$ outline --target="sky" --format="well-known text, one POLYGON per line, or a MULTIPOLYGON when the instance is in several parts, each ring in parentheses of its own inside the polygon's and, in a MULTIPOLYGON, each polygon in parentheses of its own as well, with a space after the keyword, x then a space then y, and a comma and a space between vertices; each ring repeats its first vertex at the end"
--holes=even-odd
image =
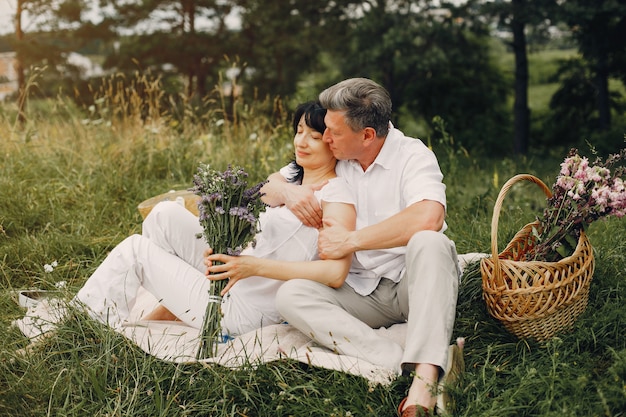
MULTIPOLYGON (((13 18, 14 18, 17 0, 0 0, 0 34, 5 34, 14 32, 14 25, 13 18)), ((236 13, 232 13, 226 20, 227 25, 233 28, 237 28, 240 24, 238 17, 236 13)), ((22 22, 24 31, 28 32, 28 16, 24 14, 22 22)), ((196 22, 196 28, 201 29, 202 27, 202 22, 201 19, 196 22)), ((98 20, 97 14, 92 20, 98 20)))
POLYGON ((15 12, 15 6, 16 0, 0 0, 0 34, 4 34, 13 31, 13 25, 12 18, 15 12))

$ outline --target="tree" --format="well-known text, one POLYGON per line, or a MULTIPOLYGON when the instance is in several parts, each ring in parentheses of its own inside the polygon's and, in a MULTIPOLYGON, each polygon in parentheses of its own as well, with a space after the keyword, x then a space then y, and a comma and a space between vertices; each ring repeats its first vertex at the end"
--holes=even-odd
MULTIPOLYGON (((23 125, 26 121, 25 110, 26 97, 27 95, 24 68, 23 62, 25 61, 24 53, 22 52, 22 48, 18 48, 16 53, 15 68, 17 76, 18 92, 18 121, 23 125)), ((15 23, 16 45, 21 46, 24 39, 24 32, 22 26, 22 17, 24 9, 24 0, 18 0, 16 6, 15 23)))
POLYGON ((626 70, 624 66, 626 62, 626 0, 599 0, 592 2, 581 0, 568 0, 563 3, 561 10, 563 18, 569 25, 578 43, 580 52, 591 67, 593 72, 594 85, 599 122, 598 129, 606 132, 611 126, 611 102, 608 85, 609 76, 614 75, 626 81, 626 70))
POLYGON ((528 106, 528 66, 525 33, 525 28, 528 18, 525 12, 527 5, 525 0, 512 0, 512 11, 511 28, 513 35, 512 46, 515 58, 514 117, 514 132, 513 149, 516 154, 526 154, 528 150, 529 135, 530 129, 530 110, 528 106))
POLYGON ((560 87, 553 95, 550 102, 551 113, 549 123, 550 136, 554 144, 561 144, 565 141, 561 138, 567 138, 568 143, 576 143, 577 135, 585 136, 593 124, 593 115, 596 108, 595 103, 590 99, 594 94, 594 88, 591 82, 590 70, 582 58, 573 58, 562 63, 556 75, 559 79, 560 87))
POLYGON ((478 22, 474 24, 444 9, 432 9, 428 2, 371 0, 369 6, 351 20, 351 43, 344 49, 341 61, 343 76, 365 76, 378 81, 388 89, 395 107, 395 114, 410 114, 413 119, 421 120, 430 125, 435 115, 443 118, 451 131, 469 147, 504 150, 500 138, 507 125, 507 118, 504 109, 507 93, 506 83, 502 75, 490 59, 487 32, 478 22))
POLYGON ((16 69, 18 85, 18 120, 22 123, 26 121, 25 105, 28 94, 27 81, 28 69, 35 65, 46 66, 49 72, 58 74, 67 67, 67 53, 76 50, 87 43, 95 37, 105 37, 109 33, 104 26, 96 25, 83 20, 83 16, 88 10, 85 0, 17 0, 14 22, 15 35, 14 48, 16 52, 16 69), (31 30, 26 31, 23 26, 23 18, 26 13, 30 19, 31 30))
POLYGON ((319 58, 321 52, 331 53, 346 42, 345 12, 355 0, 292 0, 288 2, 270 2, 262 0, 238 0, 236 5, 240 8, 242 26, 239 35, 238 54, 248 68, 247 84, 255 87, 254 94, 264 95, 268 94, 286 96, 294 92, 298 81, 307 73, 314 73, 320 69, 319 58))
POLYGON ((513 150, 515 154, 527 154, 530 140, 530 110, 528 106, 528 66, 526 36, 525 31, 528 25, 537 25, 549 21, 554 14, 558 3, 554 0, 515 0, 507 1, 498 0, 486 3, 482 10, 489 15, 497 17, 502 25, 510 27, 513 37, 510 45, 515 56, 514 109, 513 150))
POLYGON ((231 2, 215 0, 143 0, 139 2, 120 2, 113 0, 104 0, 104 5, 115 11, 104 19, 119 33, 124 33, 119 42, 119 47, 109 55, 105 61, 105 67, 123 70, 135 70, 139 68, 162 74, 173 72, 167 68, 174 68, 173 74, 186 76, 186 97, 204 97, 208 91, 207 83, 211 81, 216 83, 220 63, 231 42, 231 37, 225 20, 232 8, 231 2), (198 21, 202 22, 203 28, 198 28, 198 21))

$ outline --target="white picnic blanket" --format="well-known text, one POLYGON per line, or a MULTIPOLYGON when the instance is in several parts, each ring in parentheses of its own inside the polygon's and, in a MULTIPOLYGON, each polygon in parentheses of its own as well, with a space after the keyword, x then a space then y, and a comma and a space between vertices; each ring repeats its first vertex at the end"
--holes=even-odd
MULTIPOLYGON (((166 361, 178 363, 202 362, 219 364, 228 367, 254 366, 259 364, 286 358, 294 359, 307 364, 363 376, 375 384, 388 384, 398 376, 397 371, 372 364, 362 359, 337 354, 323 347, 315 345, 312 340, 287 323, 268 326, 237 337, 224 343, 219 343, 217 356, 211 358, 197 360, 196 355, 199 345, 199 330, 177 321, 143 321, 139 318, 148 313, 157 305, 157 300, 149 293, 141 288, 137 301, 131 312, 131 318, 126 324, 115 330, 132 341, 147 353, 166 361)), ((43 334, 52 330, 65 314, 66 303, 56 299, 45 299, 27 310, 25 316, 13 322, 27 337, 35 340, 43 334)), ((383 335, 392 339, 403 346, 407 324, 398 324, 386 329, 376 330, 383 335)))
MULTIPOLYGON (((157 306, 157 300, 145 290, 140 289, 136 303, 132 310, 129 322, 116 330, 136 344, 147 353, 163 360, 178 363, 202 362, 219 364, 228 367, 252 366, 286 358, 293 359, 311 365, 344 372, 364 377, 374 384, 390 384, 399 374, 399 370, 385 368, 371 363, 363 359, 339 354, 317 345, 309 338, 288 324, 271 325, 237 337, 227 342, 219 344, 217 356, 211 358, 198 360, 195 356, 199 346, 199 330, 176 321, 143 321, 139 319, 157 306)), ((34 339, 54 328, 64 314, 65 303, 55 299, 45 299, 36 305, 29 308, 23 318, 13 322, 28 338, 34 339)), ((404 348, 407 323, 400 323, 387 328, 376 329, 381 337, 390 338, 404 348)), ((476 259, 468 254, 462 260, 462 266, 476 259)))

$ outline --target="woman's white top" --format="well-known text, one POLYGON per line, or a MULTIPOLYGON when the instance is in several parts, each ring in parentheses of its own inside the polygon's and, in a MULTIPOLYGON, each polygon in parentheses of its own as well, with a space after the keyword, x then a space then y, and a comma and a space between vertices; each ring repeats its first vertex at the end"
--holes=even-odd
MULTIPOLYGON (((259 220, 261 232, 256 235, 256 245, 243 250, 242 255, 252 255, 257 257, 285 261, 309 261, 319 259, 317 247, 318 232, 316 228, 306 226, 285 206, 267 208, 265 212, 261 213, 259 220)), ((226 334, 241 334, 264 325, 280 323, 282 319, 275 308, 275 295, 283 281, 254 276, 237 282, 231 289, 224 299, 222 305, 224 316, 222 324, 226 334)), ((355 200, 352 192, 345 181, 340 178, 333 178, 320 190, 315 192, 318 201, 355 204, 355 200)))

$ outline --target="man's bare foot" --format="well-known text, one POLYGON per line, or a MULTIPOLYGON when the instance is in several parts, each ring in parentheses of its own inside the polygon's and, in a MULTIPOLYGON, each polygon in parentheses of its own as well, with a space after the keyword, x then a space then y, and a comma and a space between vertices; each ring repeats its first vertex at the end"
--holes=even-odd
POLYGON ((153 311, 149 313, 145 316, 140 319, 146 321, 150 320, 161 321, 181 321, 174 314, 162 305, 158 305, 153 311))
POLYGON ((402 408, 406 409, 411 405, 417 405, 427 410, 434 409, 436 402, 437 382, 439 370, 435 365, 427 364, 417 364, 415 370, 415 375, 407 396, 407 400, 400 407, 399 412, 403 412, 402 408))

